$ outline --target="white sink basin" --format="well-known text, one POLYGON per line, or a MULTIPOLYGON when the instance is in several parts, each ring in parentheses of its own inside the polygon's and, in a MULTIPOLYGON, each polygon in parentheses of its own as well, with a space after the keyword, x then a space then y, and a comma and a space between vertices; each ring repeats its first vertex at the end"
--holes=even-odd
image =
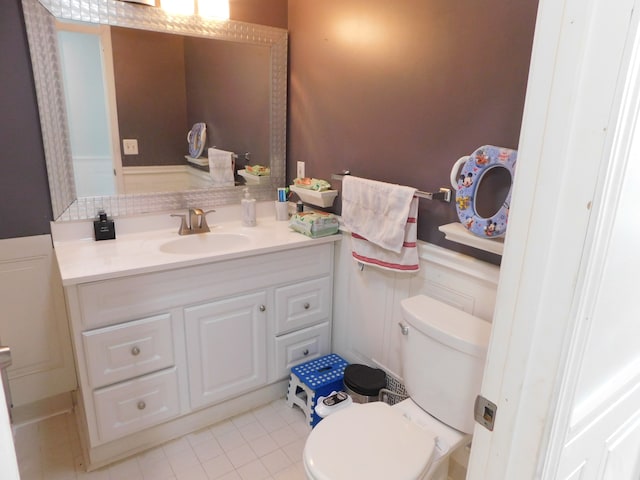
POLYGON ((194 234, 176 239, 165 243, 160 246, 160 250, 165 253, 178 254, 199 254, 224 250, 229 250, 241 248, 248 245, 251 241, 248 235, 237 233, 209 233, 205 234, 194 234))

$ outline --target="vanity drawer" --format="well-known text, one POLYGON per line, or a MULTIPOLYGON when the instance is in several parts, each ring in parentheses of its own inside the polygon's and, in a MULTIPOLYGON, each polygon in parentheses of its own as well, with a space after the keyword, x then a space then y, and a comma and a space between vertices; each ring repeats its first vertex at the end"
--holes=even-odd
POLYGON ((87 366, 87 372, 91 388, 97 388, 166 368, 174 364, 174 352, 172 339, 171 320, 170 314, 162 314, 156 316, 94 330, 83 332, 82 338, 87 366))
POLYGON ((332 302, 331 277, 323 277, 283 287, 276 289, 275 296, 276 334, 279 335, 321 322, 329 320, 332 302))
POLYGON ((276 345, 275 352, 275 379, 286 378, 290 373, 291 368, 296 365, 330 353, 330 331, 329 322, 320 324, 302 330, 275 338, 276 345))
POLYGON ((157 424, 176 416, 180 413, 176 367, 169 369, 95 391, 93 394, 96 419, 100 441, 104 443, 157 424))

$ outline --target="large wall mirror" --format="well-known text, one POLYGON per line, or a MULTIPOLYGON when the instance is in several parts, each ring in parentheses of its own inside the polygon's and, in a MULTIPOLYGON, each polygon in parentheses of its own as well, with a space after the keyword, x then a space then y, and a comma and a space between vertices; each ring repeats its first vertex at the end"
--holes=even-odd
MULTIPOLYGON (((33 65, 54 216, 55 220, 79 220, 93 218, 102 207, 115 217, 200 206, 207 208, 239 202, 241 188, 233 187, 213 187, 208 182, 206 168, 188 161, 187 133, 194 123, 205 122, 209 139, 206 145, 237 153, 235 171, 247 164, 267 165, 271 170, 270 180, 249 184, 254 196, 260 200, 274 199, 274 188, 285 184, 287 37, 286 30, 240 22, 207 20, 194 16, 175 16, 158 9, 111 0, 22 0, 33 65), (126 155, 121 141, 133 138, 137 140, 138 154, 126 155), (86 86, 98 84, 98 91, 85 92, 86 86), (75 99, 65 93, 69 91, 86 95, 75 99), (83 73, 79 78, 69 78, 74 71, 83 73), (82 121, 82 109, 90 106, 82 121), (142 64, 144 57, 155 62, 142 64), (73 68, 74 62, 83 68, 73 68)), ((236 175, 237 184, 245 179, 236 175)))

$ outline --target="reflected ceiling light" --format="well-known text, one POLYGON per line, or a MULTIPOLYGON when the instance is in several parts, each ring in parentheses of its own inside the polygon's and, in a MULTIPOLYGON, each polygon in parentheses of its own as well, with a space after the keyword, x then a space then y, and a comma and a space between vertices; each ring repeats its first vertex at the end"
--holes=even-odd
POLYGON ((190 15, 194 14, 195 11, 194 2, 193 0, 161 0, 160 5, 162 9, 171 14, 190 15))
POLYGON ((160 0, 160 6, 169 13, 184 15, 192 15, 197 12, 202 17, 222 19, 229 19, 229 4, 228 0, 160 0))
POLYGON ((229 4, 228 0, 197 0, 198 8, 198 14, 204 17, 222 19, 229 19, 229 4))

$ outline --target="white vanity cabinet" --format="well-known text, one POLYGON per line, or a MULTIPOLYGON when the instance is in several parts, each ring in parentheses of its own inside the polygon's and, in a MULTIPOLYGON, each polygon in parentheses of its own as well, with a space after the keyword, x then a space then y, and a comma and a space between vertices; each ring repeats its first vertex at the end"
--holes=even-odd
POLYGON ((327 242, 275 252, 65 286, 80 383, 80 404, 88 466, 96 467, 284 396, 291 366, 330 353, 331 338, 334 244, 327 242))

